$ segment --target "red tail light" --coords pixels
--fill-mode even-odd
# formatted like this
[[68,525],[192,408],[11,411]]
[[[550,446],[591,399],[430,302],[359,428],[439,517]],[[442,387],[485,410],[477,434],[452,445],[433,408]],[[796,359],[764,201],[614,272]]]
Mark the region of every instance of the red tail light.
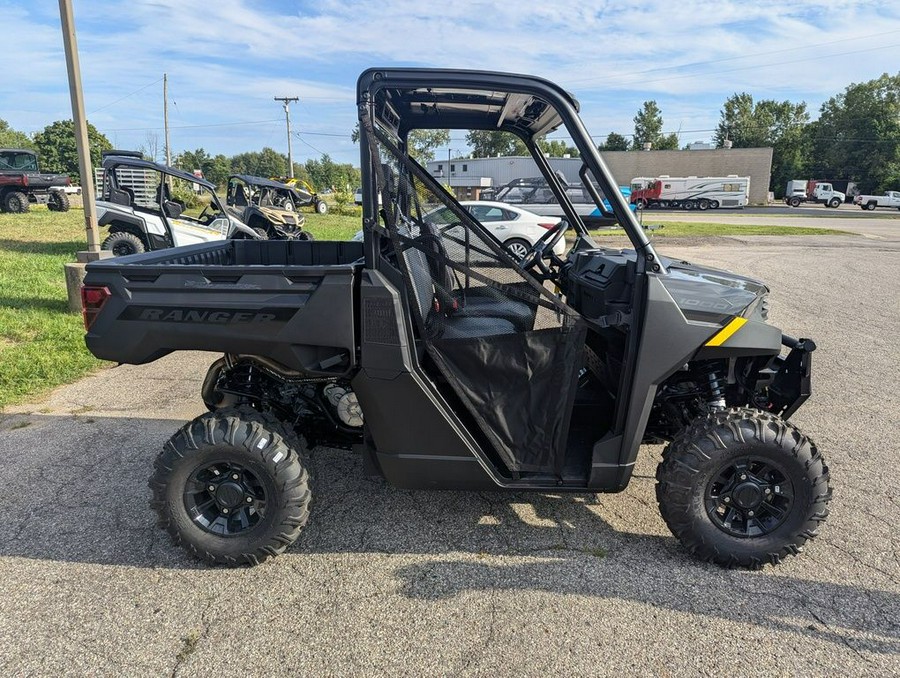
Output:
[[83,320],[86,331],[89,331],[91,326],[100,312],[103,306],[111,294],[107,287],[95,287],[83,286],[81,290]]
[[551,223],[538,223],[538,226],[548,230],[553,228],[559,223],[557,222],[553,222]]

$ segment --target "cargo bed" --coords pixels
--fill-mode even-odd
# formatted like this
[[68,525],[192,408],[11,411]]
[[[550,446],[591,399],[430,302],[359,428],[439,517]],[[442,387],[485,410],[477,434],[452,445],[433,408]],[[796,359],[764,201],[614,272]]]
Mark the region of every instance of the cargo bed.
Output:
[[355,366],[357,276],[363,264],[362,242],[226,240],[92,262],[87,267],[84,290],[95,298],[94,316],[85,339],[88,347],[97,357],[121,363],[142,364],[176,350],[202,350],[220,353],[264,355],[294,371],[314,375],[342,375]]

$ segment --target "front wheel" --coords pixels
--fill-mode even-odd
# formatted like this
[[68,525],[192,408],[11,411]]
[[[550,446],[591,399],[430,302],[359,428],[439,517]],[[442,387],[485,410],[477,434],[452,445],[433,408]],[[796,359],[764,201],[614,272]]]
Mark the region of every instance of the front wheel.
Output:
[[712,209],[718,209],[720,205],[718,201],[716,200],[711,200],[713,201],[709,201],[709,208]]
[[833,198],[828,202],[828,206],[832,208],[839,208],[842,202],[841,200],[837,198]]
[[168,441],[154,463],[154,472],[148,483],[153,492],[152,505],[158,516],[160,527],[164,528],[174,541],[194,557],[208,563],[229,565],[256,564],[281,553],[296,540],[308,520],[310,496],[308,474],[301,457],[302,445],[299,439],[288,435],[277,420],[247,407],[207,413],[187,424]]
[[327,203],[321,200],[318,200],[315,205],[315,211],[319,214],[326,214],[329,208]]
[[48,209],[52,211],[65,212],[69,211],[70,207],[70,202],[67,194],[63,191],[53,191],[50,196],[48,203],[47,202]]
[[671,531],[692,554],[706,561],[729,567],[761,568],[766,562],[776,564],[787,556],[799,553],[806,541],[817,536],[820,524],[826,519],[831,495],[829,471],[814,443],[791,424],[774,415],[751,409],[731,409],[712,414],[686,428],[666,449],[657,471],[656,493],[662,516]]
[[504,244],[505,248],[515,261],[521,261],[527,255],[531,248],[531,244],[523,239],[517,238],[508,239]]

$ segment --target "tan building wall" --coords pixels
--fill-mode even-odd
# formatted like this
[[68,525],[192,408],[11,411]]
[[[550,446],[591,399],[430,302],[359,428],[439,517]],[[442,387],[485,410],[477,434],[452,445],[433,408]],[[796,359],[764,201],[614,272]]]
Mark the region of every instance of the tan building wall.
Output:
[[722,176],[733,175],[750,177],[749,204],[766,204],[770,185],[773,148],[762,148],[701,150],[691,151],[676,150],[670,151],[605,151],[601,154],[619,185],[626,185],[635,177],[643,176],[656,177],[663,175],[675,177],[698,176]]

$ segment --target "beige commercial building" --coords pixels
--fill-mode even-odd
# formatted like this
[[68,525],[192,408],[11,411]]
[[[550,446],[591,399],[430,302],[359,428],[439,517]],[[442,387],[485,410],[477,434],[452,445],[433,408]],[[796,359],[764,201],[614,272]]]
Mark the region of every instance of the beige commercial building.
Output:
[[[770,186],[773,148],[768,147],[758,148],[696,150],[606,151],[601,154],[619,185],[628,185],[634,177],[657,177],[662,175],[686,177],[723,176],[733,175],[750,177],[749,204],[766,204]],[[531,157],[495,157],[430,161],[427,166],[430,173],[451,186],[460,199],[477,199],[485,188],[502,186],[515,179],[538,176],[539,172]],[[581,163],[578,158],[549,158],[550,166],[564,175],[570,183],[576,184]]]

